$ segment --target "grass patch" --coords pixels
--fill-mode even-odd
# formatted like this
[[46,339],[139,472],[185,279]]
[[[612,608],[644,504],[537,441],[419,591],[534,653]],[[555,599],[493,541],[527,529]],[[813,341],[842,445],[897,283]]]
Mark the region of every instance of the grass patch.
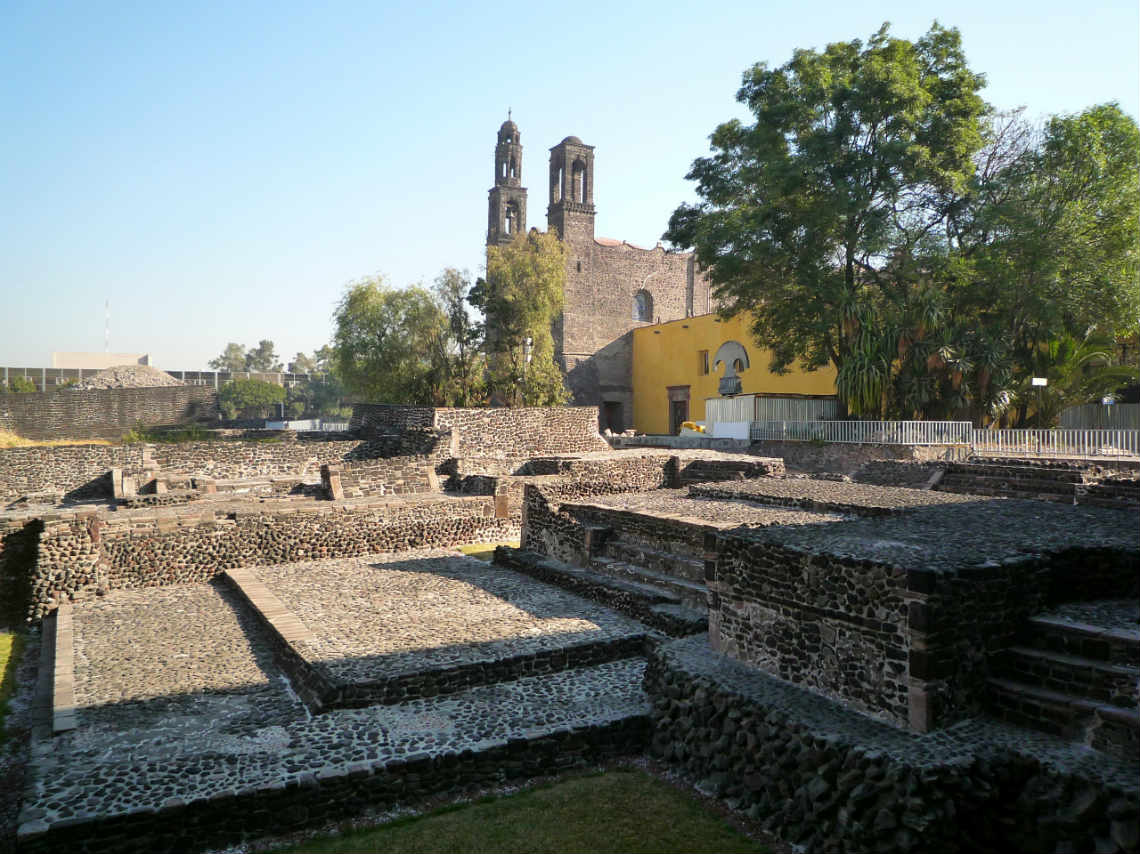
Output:
[[519,541],[506,541],[498,543],[484,543],[463,545],[457,547],[459,551],[466,555],[490,562],[493,558],[493,553],[495,548],[500,545],[515,548],[519,548],[520,544]]
[[207,441],[219,438],[214,432],[195,425],[175,430],[154,430],[137,424],[133,429],[123,434],[120,440],[121,444],[150,443],[165,443],[170,444],[195,441]]
[[0,745],[6,740],[6,732],[4,723],[9,710],[9,700],[15,691],[16,671],[23,651],[24,643],[24,635],[14,632],[5,630],[0,632]]
[[449,806],[425,815],[400,819],[378,827],[307,841],[279,852],[404,852],[424,854],[431,852],[493,852],[527,854],[556,854],[560,852],[613,852],[623,854],[686,852],[717,854],[769,852],[769,847],[744,836],[693,798],[639,770],[620,770],[564,780],[514,795],[488,798],[471,804]]
[[70,439],[34,440],[24,438],[11,431],[0,430],[0,448],[31,447],[46,447],[76,445],[111,445],[110,441],[98,439]]

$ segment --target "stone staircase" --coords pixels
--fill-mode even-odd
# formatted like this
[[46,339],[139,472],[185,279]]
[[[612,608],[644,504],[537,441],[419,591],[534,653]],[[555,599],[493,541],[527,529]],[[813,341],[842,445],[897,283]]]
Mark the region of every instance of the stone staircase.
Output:
[[976,458],[969,461],[949,463],[934,489],[938,491],[1042,500],[1070,504],[1085,504],[1114,508],[1140,508],[1140,479],[1135,472],[1117,472],[1089,463],[1047,460],[1026,460],[991,458]]
[[989,680],[989,710],[995,716],[1009,722],[1050,733],[1132,762],[1140,758],[1140,626],[1112,619],[1081,623],[1060,611],[1035,616],[1026,621],[1015,644],[995,656],[990,663],[995,676]]
[[1012,461],[975,461],[949,463],[935,491],[966,493],[978,495],[1026,498],[1072,504],[1079,486],[1085,483],[1081,469],[1066,467],[1045,467]]
[[495,563],[523,573],[544,582],[558,586],[631,616],[652,628],[671,636],[678,637],[707,631],[707,607],[705,603],[703,577],[700,582],[608,556],[596,556],[587,567],[577,566],[525,550],[499,546],[495,552]]

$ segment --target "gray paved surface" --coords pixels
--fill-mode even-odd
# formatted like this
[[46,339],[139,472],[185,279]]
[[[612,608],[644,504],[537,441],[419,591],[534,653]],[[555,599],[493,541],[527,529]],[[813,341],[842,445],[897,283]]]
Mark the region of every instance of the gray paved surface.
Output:
[[1129,631],[1140,634],[1140,601],[1133,599],[1115,599],[1087,602],[1078,602],[1066,603],[1037,615],[1049,619],[1095,626],[1104,629]]
[[994,500],[975,496],[898,487],[891,487],[803,478],[760,478],[747,480],[693,485],[690,493],[697,495],[713,493],[722,494],[763,504],[795,503],[811,510],[817,504],[822,509],[844,511],[847,507],[857,512],[861,510],[875,510],[883,512],[899,512],[914,508]]
[[203,585],[113,593],[96,602],[76,604],[76,692],[80,707],[78,729],[33,743],[21,822],[45,822],[161,807],[170,797],[188,801],[235,789],[281,785],[315,772],[342,772],[355,762],[380,766],[416,754],[474,750],[559,729],[606,723],[649,711],[640,684],[645,661],[633,659],[477,688],[442,698],[310,715],[274,665],[263,633],[223,587]]
[[701,523],[725,527],[742,525],[755,527],[809,525],[840,521],[843,517],[834,513],[823,513],[763,506],[745,501],[697,498],[690,497],[687,488],[598,496],[566,502],[572,504],[581,504],[626,510],[661,517],[679,517]]
[[645,634],[645,626],[599,605],[485,561],[458,555],[452,549],[319,561],[255,568],[254,573],[313,633],[316,639],[295,644],[308,661],[317,663],[339,682],[366,681],[384,676],[534,653],[579,643]]
[[836,524],[769,527],[749,532],[756,539],[806,551],[846,555],[904,568],[948,570],[1062,551],[1071,548],[1108,548],[1140,550],[1140,515],[1133,511],[1062,505],[1036,501],[1007,499],[998,501],[977,500],[952,505],[916,508],[902,515],[871,518],[848,518]]

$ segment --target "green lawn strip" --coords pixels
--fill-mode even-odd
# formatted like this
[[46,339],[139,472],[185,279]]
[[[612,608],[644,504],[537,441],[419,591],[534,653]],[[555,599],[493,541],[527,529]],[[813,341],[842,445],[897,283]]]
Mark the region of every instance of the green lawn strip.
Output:
[[499,543],[487,543],[470,544],[456,547],[464,554],[482,560],[491,561],[493,557],[493,553],[495,548],[500,545],[518,548],[520,544],[518,541],[508,541]]
[[24,645],[24,639],[22,635],[11,631],[0,631],[0,695],[0,745],[6,740],[6,734],[4,722],[9,710],[8,702],[15,690],[16,672]]
[[734,852],[768,853],[768,847],[746,837],[687,795],[639,770],[614,770],[600,774],[568,779],[510,796],[492,797],[470,804],[446,807],[422,816],[404,818],[374,828],[311,840],[279,852],[406,852],[410,854],[461,852],[536,854],[563,852],[609,852],[635,854],[642,852],[684,852],[726,854]]

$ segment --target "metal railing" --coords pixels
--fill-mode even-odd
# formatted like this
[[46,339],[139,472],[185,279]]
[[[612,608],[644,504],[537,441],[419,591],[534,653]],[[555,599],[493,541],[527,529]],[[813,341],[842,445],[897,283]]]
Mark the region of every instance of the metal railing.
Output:
[[751,440],[783,440],[917,445],[940,444],[969,444],[972,430],[971,422],[945,421],[752,421],[750,435]]
[[1058,426],[1065,429],[1140,429],[1140,404],[1086,404],[1067,408],[1060,413]]
[[974,429],[970,440],[974,454],[1009,456],[1027,455],[1040,456],[1092,456],[1103,457],[1140,456],[1140,430],[1134,429],[1006,429],[998,430]]
[[293,420],[266,420],[264,429],[281,430],[285,429],[297,432],[342,432],[348,430],[349,425],[348,421],[328,421],[321,419],[297,419]]

